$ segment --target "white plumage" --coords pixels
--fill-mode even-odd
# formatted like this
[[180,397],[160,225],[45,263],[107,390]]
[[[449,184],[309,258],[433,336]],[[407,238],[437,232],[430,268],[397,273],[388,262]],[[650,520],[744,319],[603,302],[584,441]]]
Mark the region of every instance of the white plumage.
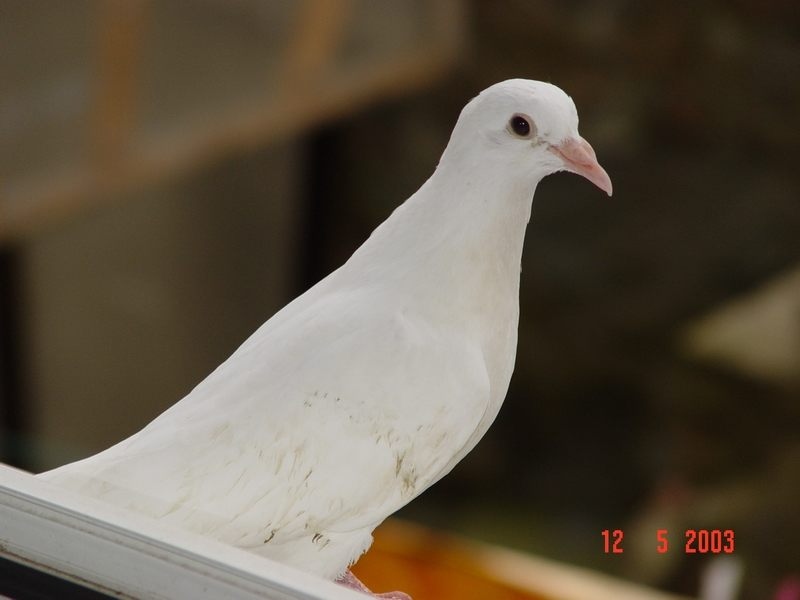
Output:
[[[337,578],[370,546],[372,530],[384,519],[446,474],[479,440],[494,419],[505,396],[513,369],[517,341],[519,275],[524,234],[536,185],[545,175],[562,169],[580,173],[610,193],[610,181],[579,134],[577,113],[570,98],[551,84],[514,79],[489,87],[464,108],[434,175],[372,234],[344,265],[269,319],[228,359],[189,394],[133,436],[96,455],[39,475],[52,482],[329,578]],[[521,118],[531,127],[526,130],[514,117]]]

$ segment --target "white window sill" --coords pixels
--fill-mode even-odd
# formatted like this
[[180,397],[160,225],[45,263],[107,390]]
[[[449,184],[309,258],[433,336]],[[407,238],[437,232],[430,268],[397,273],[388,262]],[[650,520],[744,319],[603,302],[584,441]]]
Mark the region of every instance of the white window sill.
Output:
[[166,527],[151,519],[57,488],[22,471],[0,464],[0,557],[19,563],[111,596],[154,599],[231,600],[297,599],[362,600],[365,596],[303,572],[194,534]]

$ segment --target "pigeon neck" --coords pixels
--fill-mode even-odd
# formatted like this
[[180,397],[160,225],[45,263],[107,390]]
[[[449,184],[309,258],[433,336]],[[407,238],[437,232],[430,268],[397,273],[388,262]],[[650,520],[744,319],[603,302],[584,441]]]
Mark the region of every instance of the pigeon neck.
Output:
[[493,286],[511,292],[518,291],[520,266],[525,230],[530,216],[533,192],[541,177],[520,178],[518,173],[504,173],[462,160],[453,168],[444,159],[435,172],[422,187],[392,214],[351,258],[350,266],[358,269],[353,271],[384,282],[394,280],[414,293],[418,290],[440,289],[444,286],[453,286],[454,293],[470,294],[478,286]]

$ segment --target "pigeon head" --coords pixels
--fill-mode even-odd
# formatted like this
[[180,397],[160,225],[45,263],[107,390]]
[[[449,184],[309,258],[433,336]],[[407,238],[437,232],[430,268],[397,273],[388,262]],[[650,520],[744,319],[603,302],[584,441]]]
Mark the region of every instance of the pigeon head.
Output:
[[462,111],[454,130],[443,159],[461,164],[462,168],[508,172],[509,176],[529,178],[534,182],[556,171],[569,171],[583,176],[608,194],[612,195],[612,186],[609,176],[599,164],[592,148],[578,133],[578,117],[576,108],[571,98],[559,88],[549,83],[520,79],[513,79],[498,83],[486,89],[468,103]]

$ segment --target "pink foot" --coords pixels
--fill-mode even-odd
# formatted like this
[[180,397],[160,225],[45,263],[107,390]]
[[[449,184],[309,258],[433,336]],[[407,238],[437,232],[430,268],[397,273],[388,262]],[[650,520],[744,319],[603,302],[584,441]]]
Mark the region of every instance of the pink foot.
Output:
[[365,593],[375,598],[378,598],[386,600],[412,600],[410,596],[402,592],[397,591],[378,594],[371,592],[349,569],[341,577],[336,580],[337,583],[351,589]]

